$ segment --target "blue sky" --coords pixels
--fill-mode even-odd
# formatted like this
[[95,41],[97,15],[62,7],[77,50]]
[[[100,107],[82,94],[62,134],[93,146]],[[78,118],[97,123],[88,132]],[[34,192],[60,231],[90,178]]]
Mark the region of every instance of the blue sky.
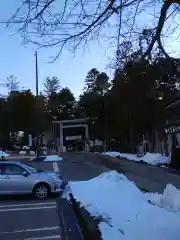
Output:
[[[102,71],[104,71],[109,62],[106,52],[107,48],[94,42],[91,42],[88,49],[84,53],[81,51],[76,52],[75,58],[68,50],[65,50],[58,60],[52,64],[48,63],[49,59],[55,52],[51,49],[40,49],[38,53],[39,71],[39,89],[43,90],[43,82],[46,76],[57,76],[60,80],[62,87],[69,87],[76,97],[79,95],[84,86],[84,80],[87,73],[91,68],[95,67]],[[1,25],[0,26],[0,51],[1,55],[0,62],[0,81],[4,81],[8,76],[12,74],[16,76],[22,87],[31,89],[35,93],[35,56],[34,58],[35,47],[28,45],[25,47],[21,45],[22,40],[19,35],[12,35],[14,29],[8,29]],[[0,5],[0,18],[8,19],[16,9],[21,0],[1,0]],[[166,48],[175,55],[177,55],[179,47],[179,42],[176,38],[172,39],[173,35],[171,33],[166,41]],[[152,23],[149,15],[145,14],[144,18],[146,21],[141,21],[143,16],[139,16],[138,22],[144,26],[148,21]],[[0,92],[6,92],[4,88],[0,87]],[[112,57],[112,50],[111,55]]]
[[[68,50],[65,50],[58,60],[52,64],[47,62],[54,52],[49,49],[40,49],[38,53],[39,71],[39,87],[41,91],[43,88],[43,81],[46,76],[55,76],[59,77],[62,87],[69,87],[75,95],[75,97],[79,95],[84,86],[83,82],[88,71],[89,70],[94,67],[98,68],[100,71],[104,71],[108,63],[108,58],[107,58],[105,49],[101,46],[95,43],[91,43],[88,50],[83,55],[83,51],[78,51],[74,57]],[[35,92],[35,56],[34,58],[35,47],[28,45],[25,47],[21,45],[22,40],[19,35],[12,35],[12,30],[6,28],[2,25],[0,25],[0,51],[1,55],[0,62],[0,81],[4,81],[6,77],[12,74],[16,76],[22,87],[32,89],[33,92]],[[1,0],[0,7],[0,15],[5,17],[10,16],[11,12],[15,9],[14,1]],[[0,87],[0,92],[5,92],[5,88]]]

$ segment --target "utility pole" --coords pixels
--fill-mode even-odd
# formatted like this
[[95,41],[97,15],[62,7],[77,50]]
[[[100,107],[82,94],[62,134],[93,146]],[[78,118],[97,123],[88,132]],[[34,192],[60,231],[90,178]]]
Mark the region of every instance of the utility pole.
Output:
[[38,63],[37,50],[35,53],[35,59],[36,73],[36,97],[38,97]]
[[[37,100],[36,104],[38,105],[38,94],[39,96],[38,87],[38,61],[37,50],[35,53],[35,61],[36,75],[36,102]],[[36,155],[38,161],[40,153],[39,150],[39,133],[38,131],[37,137],[37,141],[36,146],[37,150]]]

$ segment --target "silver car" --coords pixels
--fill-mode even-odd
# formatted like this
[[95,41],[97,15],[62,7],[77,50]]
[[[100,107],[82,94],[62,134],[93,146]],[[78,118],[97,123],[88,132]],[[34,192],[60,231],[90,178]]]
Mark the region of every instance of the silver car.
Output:
[[43,199],[45,198],[51,193],[61,192],[61,187],[63,182],[61,177],[60,174],[52,172],[46,172],[38,170],[26,164],[19,162],[0,161],[0,194],[3,195],[8,194],[6,195],[19,194],[27,194],[32,193],[35,197],[39,199]]

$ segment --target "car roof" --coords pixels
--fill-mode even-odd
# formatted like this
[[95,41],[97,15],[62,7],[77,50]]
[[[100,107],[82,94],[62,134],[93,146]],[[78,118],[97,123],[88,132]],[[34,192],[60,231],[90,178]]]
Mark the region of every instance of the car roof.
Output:
[[18,165],[22,163],[19,161],[0,161],[0,164],[10,164],[8,163],[13,164],[18,164]]

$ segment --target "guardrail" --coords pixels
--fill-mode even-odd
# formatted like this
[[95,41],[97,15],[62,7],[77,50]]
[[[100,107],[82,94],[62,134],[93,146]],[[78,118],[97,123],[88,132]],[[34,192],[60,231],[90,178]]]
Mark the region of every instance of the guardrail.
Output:
[[[101,235],[99,230],[96,225],[95,221],[93,219],[85,209],[84,208],[82,213],[82,207],[79,207],[79,205],[71,192],[68,192],[66,196],[67,197],[63,197],[63,192],[61,197],[57,200],[57,210],[60,224],[61,234],[61,239],[64,240],[99,240],[101,239]],[[64,189],[66,188],[68,184],[64,187]]]

